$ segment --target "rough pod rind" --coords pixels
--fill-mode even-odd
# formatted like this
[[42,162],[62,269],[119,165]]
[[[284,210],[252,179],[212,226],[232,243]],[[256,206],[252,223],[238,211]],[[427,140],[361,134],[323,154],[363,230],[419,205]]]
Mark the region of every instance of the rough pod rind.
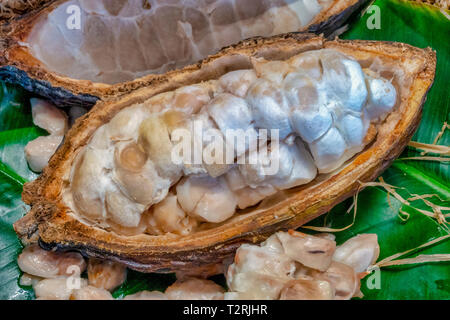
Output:
[[[20,5],[0,13],[0,34],[0,80],[21,85],[25,89],[48,99],[54,104],[60,107],[69,107],[74,106],[91,107],[99,100],[107,100],[160,81],[159,75],[151,74],[132,81],[118,83],[113,85],[85,80],[78,80],[50,71],[43,63],[33,56],[30,49],[25,44],[38,18],[62,4],[68,0],[34,0],[32,1],[18,1]],[[305,31],[320,34],[330,35],[345,23],[349,16],[360,9],[368,0],[333,0],[331,6],[318,14],[311,23],[299,30],[286,30],[291,32],[296,31]]]
[[[191,271],[196,267],[203,267],[216,264],[232,256],[239,245],[246,242],[258,243],[278,230],[296,228],[326,212],[340,202],[356,193],[361,186],[359,182],[370,181],[379,176],[404,149],[419,124],[422,107],[428,90],[433,83],[436,63],[435,53],[430,49],[420,49],[405,44],[391,42],[327,40],[310,34],[292,34],[264,39],[260,38],[245,41],[236,46],[227,48],[202,62],[164,75],[153,81],[152,85],[133,92],[115,101],[98,103],[90,112],[77,121],[67,135],[64,143],[53,157],[41,176],[35,181],[24,185],[23,200],[32,207],[27,216],[15,224],[15,229],[22,240],[35,239],[37,231],[41,245],[46,248],[75,249],[88,256],[111,259],[125,264],[131,268],[147,272]],[[81,223],[68,213],[68,209],[62,201],[61,191],[75,156],[88,141],[97,128],[109,120],[122,109],[133,104],[140,103],[159,93],[169,91],[179,87],[218,77],[232,70],[251,67],[251,57],[261,57],[280,60],[305,51],[321,48],[332,48],[355,58],[364,67],[375,64],[384,68],[385,72],[398,71],[393,81],[399,89],[399,101],[396,107],[378,127],[378,133],[375,141],[338,171],[327,175],[320,175],[310,183],[284,192],[283,197],[264,207],[248,210],[219,225],[185,236],[154,236],[144,235],[126,237]]]

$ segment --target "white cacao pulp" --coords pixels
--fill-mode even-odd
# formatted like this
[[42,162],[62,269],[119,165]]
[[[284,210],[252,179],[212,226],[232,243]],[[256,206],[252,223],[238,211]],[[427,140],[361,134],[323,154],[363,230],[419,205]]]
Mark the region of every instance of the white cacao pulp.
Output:
[[[127,296],[124,300],[218,300],[265,299],[298,300],[329,299],[344,300],[360,295],[360,279],[364,277],[368,269],[377,261],[380,250],[376,234],[361,234],[348,240],[337,248],[332,234],[308,235],[293,231],[276,233],[259,245],[244,244],[237,250],[234,260],[225,274],[229,291],[227,292],[220,286],[212,281],[183,276],[163,292],[153,291],[143,291]],[[86,268],[86,262],[80,254],[72,252],[62,253],[45,251],[35,244],[24,249],[18,258],[19,267],[26,273],[20,279],[21,285],[33,286],[37,299],[68,300],[113,300],[111,292],[125,281],[127,273],[124,266],[105,260],[89,259],[87,266],[88,280],[79,277]],[[79,271],[75,274],[71,274],[75,270]]]
[[[364,69],[352,58],[332,49],[322,49],[299,54],[285,61],[268,61],[261,58],[253,60],[253,69],[229,72],[220,78],[157,95],[142,103],[125,108],[95,132],[90,141],[80,152],[73,166],[69,186],[64,193],[65,201],[79,218],[124,234],[136,234],[146,232],[152,234],[171,233],[184,235],[194,231],[202,223],[221,223],[234,215],[237,209],[245,209],[278,192],[308,183],[318,175],[330,173],[342,167],[345,162],[364,149],[374,136],[375,125],[395,106],[397,98],[396,89],[390,81]],[[244,141],[236,144],[234,139],[244,136]]]
[[65,134],[68,129],[68,119],[66,114],[62,111],[48,102],[37,98],[31,98],[30,101],[32,112],[33,121],[35,125],[47,131],[50,135],[46,136],[41,136],[29,142],[25,148],[25,155],[30,168],[35,172],[42,172],[43,168],[46,167],[51,157],[55,152],[63,140]]

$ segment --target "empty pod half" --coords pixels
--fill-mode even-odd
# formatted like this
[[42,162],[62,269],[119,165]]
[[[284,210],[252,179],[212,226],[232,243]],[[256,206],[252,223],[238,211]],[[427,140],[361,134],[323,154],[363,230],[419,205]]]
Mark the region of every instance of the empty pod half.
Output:
[[255,36],[271,36],[288,32],[303,31],[330,34],[341,26],[351,14],[362,6],[365,0],[263,0],[259,1],[235,0],[104,0],[100,1],[82,0],[60,1],[8,1],[5,13],[23,13],[2,24],[0,32],[2,43],[0,50],[0,78],[6,81],[20,84],[26,89],[49,99],[56,105],[63,107],[76,105],[90,107],[99,99],[107,99],[151,84],[159,74],[197,62],[225,47]]

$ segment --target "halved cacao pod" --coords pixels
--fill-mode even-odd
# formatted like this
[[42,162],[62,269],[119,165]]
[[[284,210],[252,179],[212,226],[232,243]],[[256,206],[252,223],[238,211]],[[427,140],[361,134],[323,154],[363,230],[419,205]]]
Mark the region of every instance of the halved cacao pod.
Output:
[[[359,182],[371,181],[378,177],[402,151],[412,136],[420,121],[422,108],[427,93],[434,80],[436,57],[431,49],[421,49],[405,44],[392,42],[327,40],[310,34],[292,34],[278,37],[253,39],[228,48],[196,65],[168,73],[153,81],[152,85],[133,92],[114,101],[98,103],[91,111],[77,122],[67,135],[64,143],[52,158],[49,165],[37,180],[25,185],[22,199],[31,206],[30,212],[15,224],[15,230],[24,241],[38,237],[42,246],[49,249],[78,250],[88,256],[109,259],[120,262],[134,269],[147,272],[191,271],[198,268],[219,263],[233,254],[237,247],[246,242],[256,243],[262,241],[279,229],[296,228],[328,211],[338,203],[355,194],[361,186]],[[362,67],[376,70],[392,80],[398,90],[398,101],[394,110],[381,122],[377,124],[377,134],[372,143],[333,173],[318,175],[311,183],[285,191],[282,196],[256,209],[250,208],[224,222],[189,235],[172,237],[168,235],[152,236],[145,234],[130,237],[122,236],[81,222],[72,215],[62,199],[62,191],[67,183],[67,178],[77,154],[89,141],[95,131],[120,111],[129,106],[144,102],[155,95],[181,87],[217,78],[230,71],[251,68],[253,58],[262,57],[269,60],[282,60],[306,51],[323,48],[333,49],[356,59]]]
[[271,36],[288,32],[303,31],[330,34],[342,26],[349,16],[363,5],[367,0],[297,0],[293,1],[275,0],[250,1],[244,0],[220,0],[212,1],[200,0],[152,1],[132,0],[106,0],[102,1],[80,0],[40,1],[11,1],[5,13],[27,13],[3,24],[0,31],[0,79],[21,85],[26,89],[49,99],[57,106],[64,107],[76,105],[90,107],[99,99],[107,99],[150,84],[159,79],[155,75],[199,61],[225,47],[255,36]]

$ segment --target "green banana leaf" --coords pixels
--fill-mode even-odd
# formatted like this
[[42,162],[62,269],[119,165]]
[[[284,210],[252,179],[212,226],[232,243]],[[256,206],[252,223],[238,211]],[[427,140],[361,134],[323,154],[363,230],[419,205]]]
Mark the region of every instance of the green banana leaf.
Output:
[[[450,20],[435,7],[399,0],[376,0],[365,15],[354,17],[347,32],[341,36],[346,39],[358,39],[400,41],[420,47],[431,47],[437,52],[438,62],[435,83],[424,106],[423,119],[413,140],[431,144],[445,122],[450,122],[449,116],[450,96],[448,92],[448,76],[450,69],[450,45],[448,38],[450,31]],[[27,166],[23,150],[27,142],[45,133],[32,124],[29,97],[22,89],[1,83],[0,90],[0,299],[34,299],[34,293],[30,287],[22,287],[17,283],[21,273],[15,261],[22,248],[11,225],[26,213],[27,207],[21,200],[21,192],[24,183],[38,177]],[[380,260],[397,253],[416,248],[423,244],[448,234],[448,225],[421,213],[417,209],[431,210],[423,201],[418,200],[406,205],[397,200],[380,187],[369,187],[358,194],[356,218],[348,210],[353,203],[352,199],[343,202],[326,215],[308,224],[321,227],[342,228],[355,223],[344,231],[336,233],[338,244],[359,233],[374,233],[378,235],[381,248]],[[439,262],[382,268],[361,281],[364,299],[450,299],[450,262]],[[415,161],[398,159],[382,176],[385,182],[398,187],[397,191],[405,200],[414,194],[433,194],[437,196],[427,199],[436,204],[449,207],[450,203],[450,175],[448,162]],[[175,281],[175,275],[144,274],[130,271],[126,282],[112,294],[117,298],[142,290],[162,290]],[[415,251],[405,257],[413,257],[418,254],[450,253],[450,239],[446,239],[419,252]],[[407,148],[400,158],[413,157],[421,154],[416,150]],[[450,145],[450,135],[447,130],[438,142],[443,145]],[[218,276],[213,279],[224,286],[224,277]],[[378,10],[380,19],[376,21]]]

